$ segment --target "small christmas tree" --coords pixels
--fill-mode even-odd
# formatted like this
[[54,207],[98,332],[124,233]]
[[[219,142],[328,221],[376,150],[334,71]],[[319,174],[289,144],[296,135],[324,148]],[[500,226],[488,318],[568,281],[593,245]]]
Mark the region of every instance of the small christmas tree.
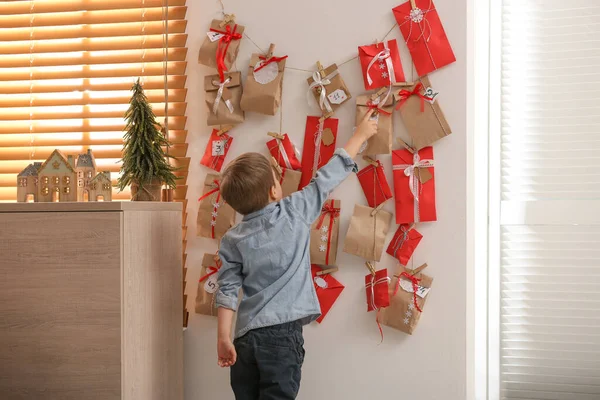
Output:
[[145,192],[154,200],[160,200],[160,193],[157,198],[148,191],[148,186],[156,186],[157,181],[171,188],[175,188],[177,179],[173,172],[176,169],[167,162],[167,156],[162,147],[170,145],[156,122],[154,114],[138,78],[132,89],[133,94],[130,101],[130,105],[125,115],[126,123],[121,171],[117,186],[121,192],[129,185],[136,186],[135,194],[132,186],[133,201],[138,196],[144,197],[141,192]]

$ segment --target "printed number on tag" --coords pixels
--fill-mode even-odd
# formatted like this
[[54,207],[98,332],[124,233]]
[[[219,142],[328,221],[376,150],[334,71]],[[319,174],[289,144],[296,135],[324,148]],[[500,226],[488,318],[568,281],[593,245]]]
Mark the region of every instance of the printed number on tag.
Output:
[[204,289],[207,293],[212,294],[216,292],[218,288],[217,279],[217,278],[216,274],[212,274],[206,281],[204,285]]
[[213,42],[217,41],[223,37],[224,35],[220,33],[216,32],[209,31],[208,33],[207,31],[207,35],[210,41]]
[[221,140],[216,140],[212,142],[212,156],[224,156],[225,154],[225,141]]
[[[403,290],[404,290],[409,293],[413,293],[413,287],[412,282],[409,281],[404,279],[401,279],[400,284]],[[427,295],[430,289],[430,288],[423,287],[419,285],[418,284],[416,295],[422,298],[423,298]]]
[[436,98],[439,93],[439,91],[435,91],[433,88],[429,87],[425,90],[424,95],[424,96],[428,98],[428,100],[427,101],[432,104],[435,103]]
[[327,97],[331,104],[340,104],[347,100],[349,98],[348,97],[344,90],[340,89],[338,89],[328,95]]

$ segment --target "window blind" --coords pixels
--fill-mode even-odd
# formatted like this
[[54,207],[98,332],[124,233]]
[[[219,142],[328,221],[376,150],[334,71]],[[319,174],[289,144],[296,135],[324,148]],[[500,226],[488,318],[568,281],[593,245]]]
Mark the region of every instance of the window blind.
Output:
[[[129,102],[133,82],[139,77],[159,123],[163,124],[168,113],[168,138],[173,143],[168,152],[177,159],[172,163],[180,168],[175,174],[181,177],[173,198],[184,203],[182,224],[184,244],[184,266],[186,238],[186,186],[189,162],[186,140],[186,41],[186,0],[16,0],[0,2],[0,122],[0,201],[16,201],[17,174],[33,162],[43,162],[56,147],[66,154],[78,155],[92,149],[98,171],[110,171],[113,186],[118,178],[125,122],[123,118]],[[112,200],[129,200],[129,190],[119,193],[113,188]],[[184,310],[184,322],[188,313]]]
[[600,215],[600,110],[598,106],[600,83],[600,3],[596,0],[503,0],[501,8],[501,130],[499,198],[490,200],[500,202],[499,248],[500,252],[500,344],[500,398],[524,400],[600,400]]

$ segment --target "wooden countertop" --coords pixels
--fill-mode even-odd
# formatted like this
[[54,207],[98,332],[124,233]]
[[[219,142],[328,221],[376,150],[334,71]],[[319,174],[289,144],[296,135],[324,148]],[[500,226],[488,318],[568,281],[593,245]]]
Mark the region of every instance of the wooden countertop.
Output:
[[121,201],[113,201],[111,202],[88,202],[28,203],[0,203],[0,213],[13,212],[87,212],[124,211],[182,211],[182,202],[143,202]]

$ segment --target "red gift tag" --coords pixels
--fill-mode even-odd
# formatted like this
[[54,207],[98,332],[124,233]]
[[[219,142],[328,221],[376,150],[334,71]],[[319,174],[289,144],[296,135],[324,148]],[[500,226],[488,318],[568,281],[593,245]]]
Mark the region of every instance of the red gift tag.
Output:
[[390,187],[387,181],[383,167],[379,161],[377,161],[378,166],[370,165],[364,168],[357,173],[357,176],[364,192],[370,207],[375,208],[379,206],[380,204],[393,197]]
[[289,138],[287,134],[284,134],[282,140],[278,139],[272,139],[267,142],[267,146],[270,153],[282,168],[297,170],[301,170],[301,164],[296,155],[297,151],[294,145]]
[[405,82],[405,77],[399,53],[397,42],[393,39],[386,42],[363,46],[358,47],[358,51],[363,74],[365,90],[369,90],[376,89],[390,85],[397,82]]
[[[302,177],[299,188],[300,189],[304,188],[309,183],[316,173],[318,169],[325,165],[331,158],[335,151],[335,139],[337,138],[338,126],[338,119],[334,118],[328,118],[320,123],[320,117],[308,116],[306,124],[304,144],[301,169],[302,169]],[[324,130],[330,130],[334,138],[334,142],[326,146],[322,139]]]
[[[426,147],[413,154],[406,149],[396,150],[392,152],[393,173],[396,210],[396,222],[400,224],[435,221],[437,220],[435,201],[435,181],[433,163],[433,147]],[[420,169],[426,169],[432,177],[422,184],[420,177]],[[419,201],[414,201],[416,197]]]
[[407,2],[392,9],[407,45],[417,72],[420,78],[432,72],[456,61],[456,59],[441,22],[438,13],[432,0],[416,0],[416,8],[411,8],[411,2]]
[[387,249],[387,253],[399,260],[401,265],[406,266],[423,236],[411,225],[407,224],[401,224],[398,228],[394,236]]
[[321,316],[315,321],[321,323],[345,287],[345,286],[338,281],[329,274],[318,276],[316,274],[323,269],[318,266],[311,264],[311,269],[313,282],[320,305],[321,309]]
[[387,272],[387,269],[381,269],[374,274],[376,275],[370,274],[366,275],[365,278],[366,296],[367,300],[368,312],[382,308],[388,307],[390,303],[388,287],[390,282]]
[[200,163],[220,173],[225,158],[231,145],[233,138],[226,133],[224,133],[220,136],[217,135],[218,130],[214,128],[208,141],[205,151]]

